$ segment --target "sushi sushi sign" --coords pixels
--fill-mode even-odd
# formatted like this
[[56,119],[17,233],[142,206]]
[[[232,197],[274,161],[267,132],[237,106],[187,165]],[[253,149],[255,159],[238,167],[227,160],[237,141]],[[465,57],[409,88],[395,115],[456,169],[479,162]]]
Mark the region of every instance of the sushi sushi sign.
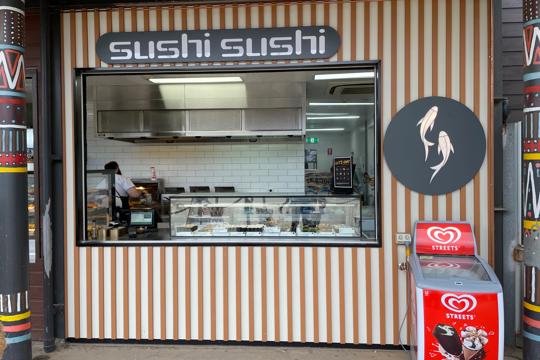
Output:
[[468,360],[499,359],[499,335],[498,330],[501,313],[499,309],[501,298],[495,293],[478,293],[474,294],[433,290],[423,290],[424,317],[425,321],[424,334],[424,349],[425,358],[434,359],[455,359]]
[[203,30],[128,32],[112,32],[104,34],[98,39],[96,46],[97,53],[101,60],[109,64],[154,63],[189,62],[253,61],[270,60],[326,59],[336,54],[340,45],[340,37],[336,29],[326,26],[305,26],[300,27],[237,29]]

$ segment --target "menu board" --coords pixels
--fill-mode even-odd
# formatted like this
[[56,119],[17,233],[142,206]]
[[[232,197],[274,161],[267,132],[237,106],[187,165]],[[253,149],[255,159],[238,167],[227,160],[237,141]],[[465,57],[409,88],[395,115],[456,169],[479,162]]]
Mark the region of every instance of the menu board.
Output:
[[352,157],[334,157],[334,188],[352,189],[353,183],[353,166]]

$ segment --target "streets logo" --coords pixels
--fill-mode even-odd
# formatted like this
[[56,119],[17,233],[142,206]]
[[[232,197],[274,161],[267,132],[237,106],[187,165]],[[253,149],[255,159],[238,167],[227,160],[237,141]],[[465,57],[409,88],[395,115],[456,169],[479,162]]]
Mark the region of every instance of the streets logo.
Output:
[[473,320],[475,316],[471,314],[463,314],[473,311],[477,305],[477,301],[475,297],[469,294],[465,294],[459,295],[451,293],[445,293],[441,298],[441,302],[444,307],[452,312],[446,314],[447,318],[450,319]]

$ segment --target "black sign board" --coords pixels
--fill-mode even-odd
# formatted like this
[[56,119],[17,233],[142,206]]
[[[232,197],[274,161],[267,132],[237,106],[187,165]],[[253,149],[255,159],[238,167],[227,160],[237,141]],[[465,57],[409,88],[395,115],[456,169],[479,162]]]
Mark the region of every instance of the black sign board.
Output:
[[353,166],[352,157],[335,157],[333,169],[334,169],[334,188],[341,189],[352,189],[353,183]]
[[335,29],[327,26],[307,26],[301,27],[243,29],[211,30],[201,30],[149,32],[113,32],[102,35],[97,41],[96,50],[100,59],[109,64],[195,62],[248,61],[273,60],[320,59],[328,58],[336,53],[340,45],[339,35]]
[[384,153],[386,161],[392,173],[403,185],[416,192],[431,195],[440,195],[455,191],[470,181],[481,167],[485,157],[486,149],[486,138],[482,125],[476,116],[468,107],[453,99],[433,96],[417,100],[403,107],[394,117],[387,128],[384,141]]

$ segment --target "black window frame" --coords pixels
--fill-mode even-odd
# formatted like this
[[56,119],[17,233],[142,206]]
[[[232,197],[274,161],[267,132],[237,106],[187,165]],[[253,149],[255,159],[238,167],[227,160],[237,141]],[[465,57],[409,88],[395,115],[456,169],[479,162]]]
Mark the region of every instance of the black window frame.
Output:
[[[219,65],[199,65],[176,67],[139,68],[135,67],[113,68],[78,68],[73,70],[74,120],[75,177],[76,229],[76,246],[83,247],[102,246],[139,246],[143,247],[154,246],[294,246],[372,248],[382,248],[382,206],[381,197],[382,153],[381,149],[382,139],[381,98],[381,64],[380,60],[337,62],[336,63],[322,62],[277,64]],[[375,87],[375,139],[374,144],[376,148],[374,152],[375,160],[375,220],[376,242],[344,242],[311,243],[305,238],[301,238],[297,241],[277,242],[268,243],[263,241],[257,242],[232,241],[228,242],[205,242],[203,238],[195,237],[190,240],[177,241],[173,240],[157,240],[141,243],[136,240],[111,241],[107,240],[94,241],[86,240],[86,183],[85,168],[87,151],[86,134],[86,97],[84,92],[87,76],[102,75],[155,74],[222,74],[254,72],[312,71],[317,70],[327,71],[367,69],[374,69],[375,75],[374,81]]]

